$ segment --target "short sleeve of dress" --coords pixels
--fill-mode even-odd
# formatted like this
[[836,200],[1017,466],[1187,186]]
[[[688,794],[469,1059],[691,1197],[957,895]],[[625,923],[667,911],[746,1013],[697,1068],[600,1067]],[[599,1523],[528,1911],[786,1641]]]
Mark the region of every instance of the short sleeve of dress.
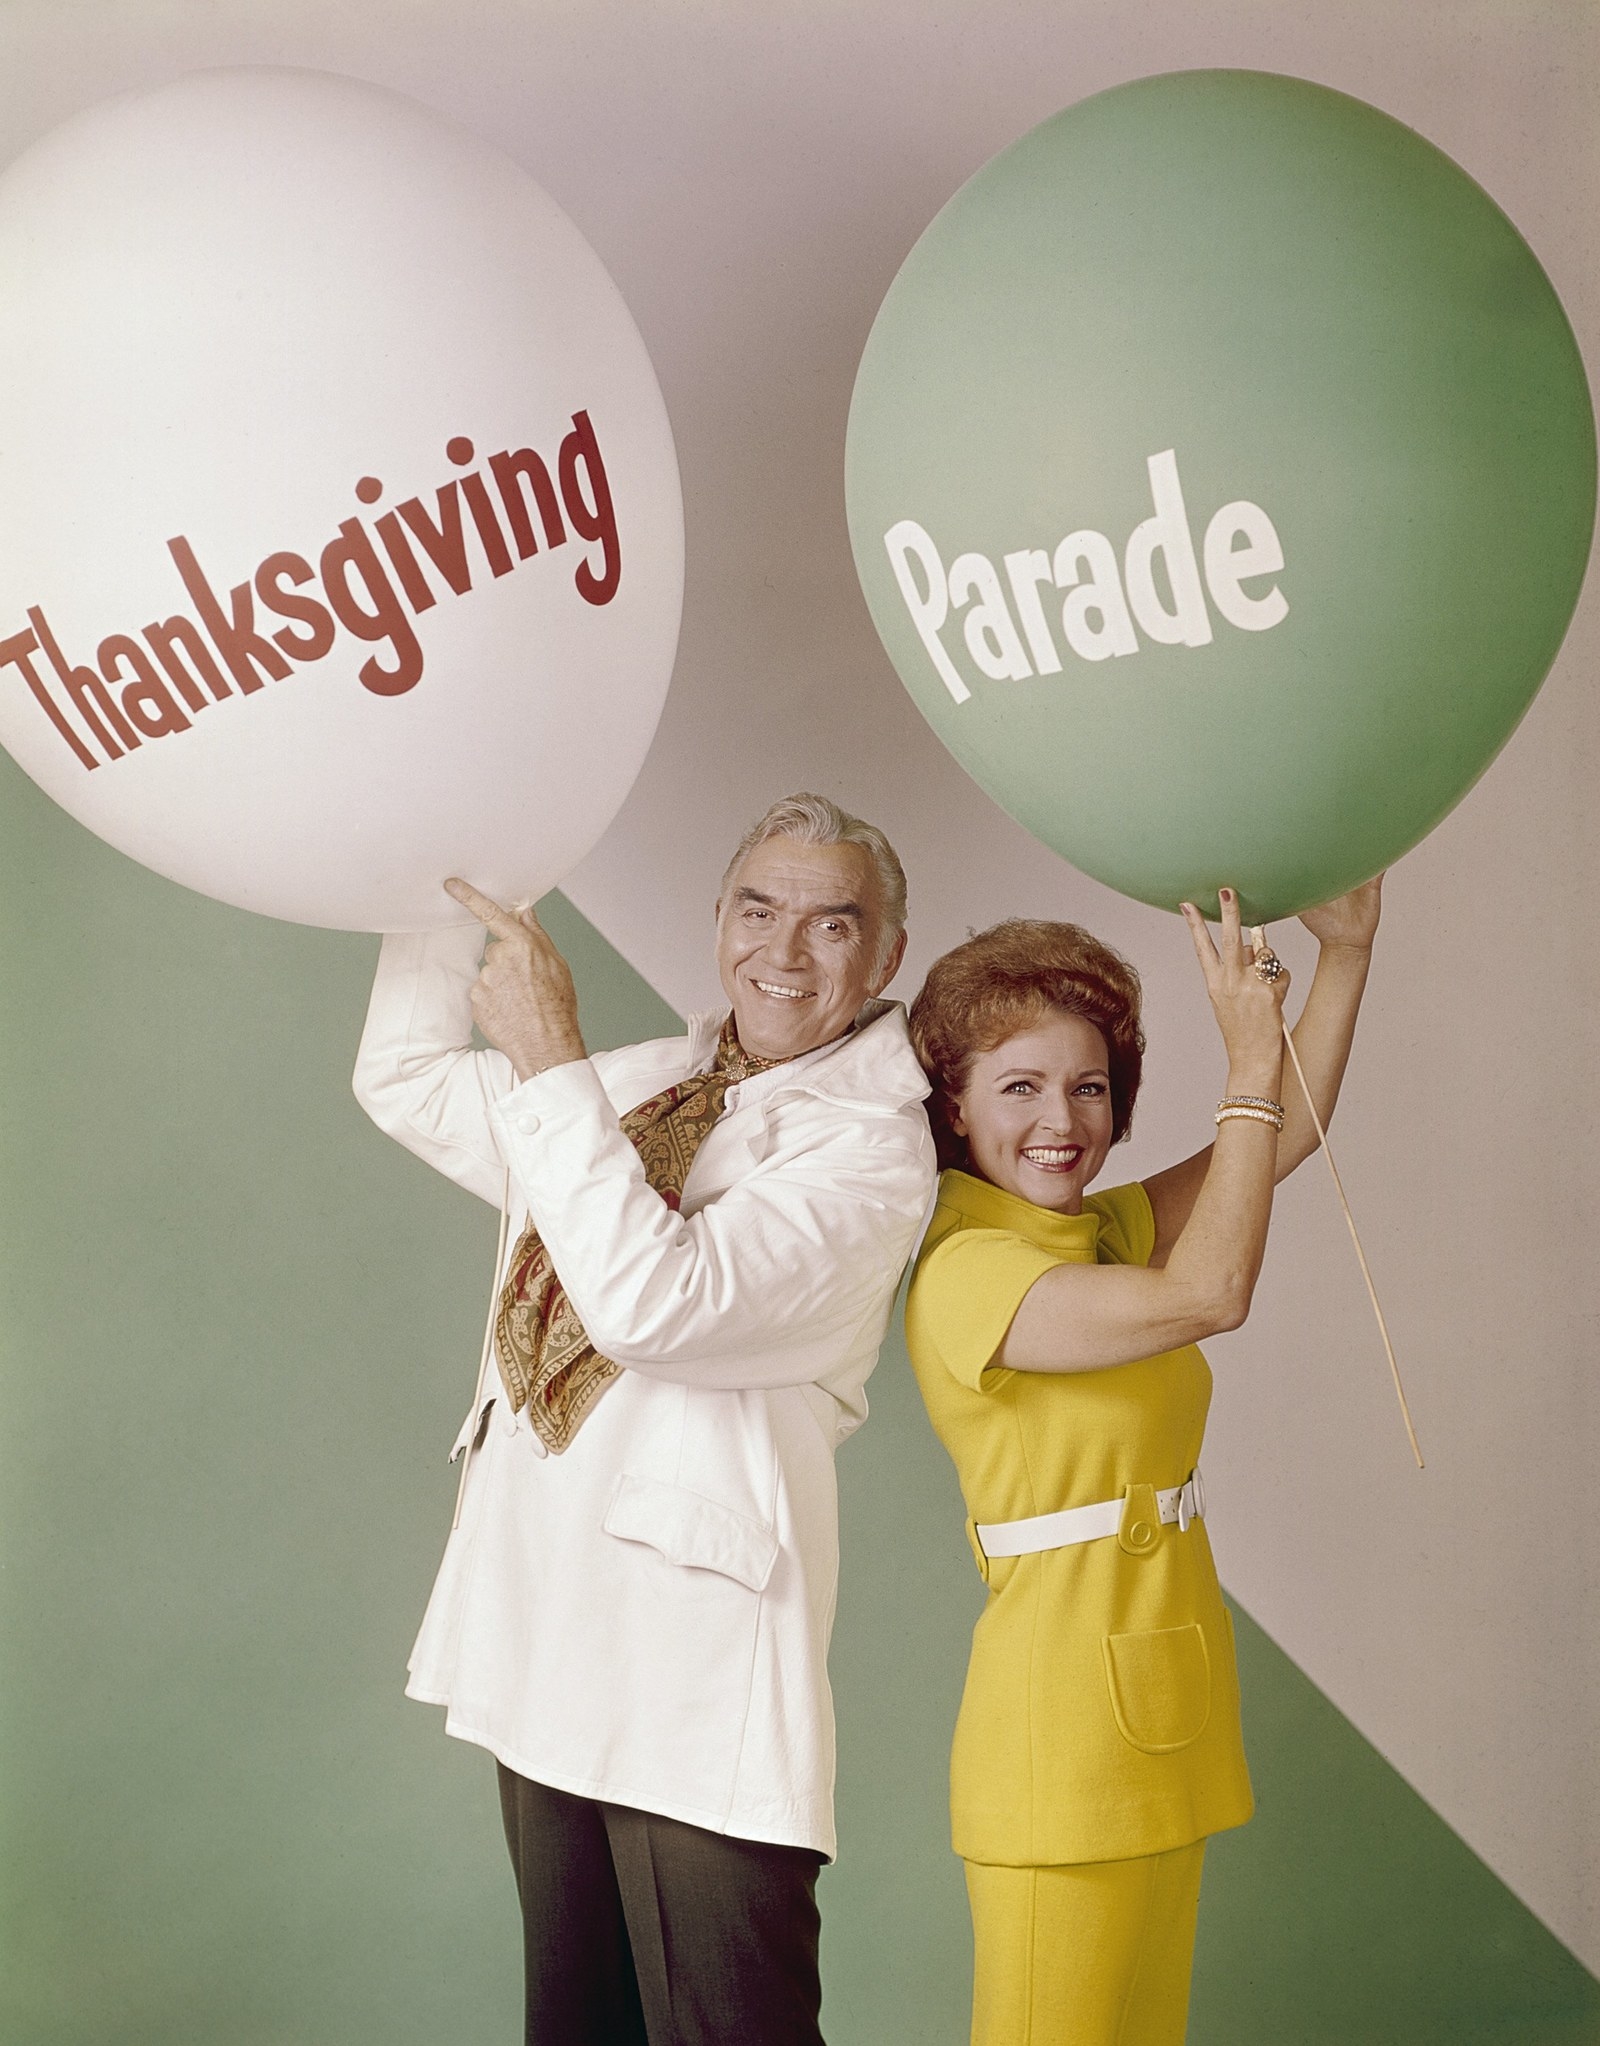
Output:
[[987,1392],[1011,1374],[997,1370],[984,1377],[1027,1291],[1061,1260],[1018,1235],[998,1229],[962,1228],[935,1244],[919,1262],[909,1290],[906,1311],[907,1336],[914,1352],[934,1355],[963,1387]]
[[1094,1211],[1101,1220],[1097,1253],[1099,1262],[1144,1266],[1148,1264],[1155,1245],[1156,1225],[1149,1197],[1142,1182],[1134,1182],[1086,1197],[1085,1207]]

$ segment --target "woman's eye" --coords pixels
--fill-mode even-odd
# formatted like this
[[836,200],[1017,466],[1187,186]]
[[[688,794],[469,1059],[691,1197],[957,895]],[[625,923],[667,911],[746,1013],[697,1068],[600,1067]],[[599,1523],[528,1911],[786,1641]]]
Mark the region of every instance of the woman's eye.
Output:
[[1005,1093],[1023,1095],[1030,1094],[1035,1091],[1031,1083],[1019,1080],[1008,1084],[1004,1090]]
[[1097,1097],[1104,1096],[1107,1091],[1106,1083],[1097,1081],[1081,1083],[1075,1091],[1081,1094]]

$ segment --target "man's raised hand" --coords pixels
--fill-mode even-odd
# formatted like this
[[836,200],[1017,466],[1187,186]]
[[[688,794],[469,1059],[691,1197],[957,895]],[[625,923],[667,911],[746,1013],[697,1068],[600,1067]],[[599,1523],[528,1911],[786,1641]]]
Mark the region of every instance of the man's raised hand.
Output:
[[510,1058],[520,1081],[553,1066],[587,1057],[579,1026],[576,995],[570,969],[530,908],[508,910],[461,878],[445,881],[445,891],[483,924],[492,937],[471,996],[473,1017],[486,1039]]

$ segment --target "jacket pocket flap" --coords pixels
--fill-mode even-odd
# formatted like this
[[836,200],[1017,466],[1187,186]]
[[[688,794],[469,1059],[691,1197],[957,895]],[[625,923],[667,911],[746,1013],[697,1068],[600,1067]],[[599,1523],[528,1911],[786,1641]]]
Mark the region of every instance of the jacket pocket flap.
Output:
[[1192,1743],[1206,1727],[1210,1708],[1210,1674],[1207,1647],[1202,1627],[1193,1623],[1184,1626],[1104,1637],[1103,1644],[1110,1701],[1119,1730],[1131,1746],[1150,1754],[1171,1753]]
[[603,1524],[605,1531],[621,1539],[646,1544],[678,1566],[710,1570],[731,1578],[758,1592],[766,1588],[779,1547],[774,1529],[734,1509],[680,1486],[624,1472],[619,1475]]

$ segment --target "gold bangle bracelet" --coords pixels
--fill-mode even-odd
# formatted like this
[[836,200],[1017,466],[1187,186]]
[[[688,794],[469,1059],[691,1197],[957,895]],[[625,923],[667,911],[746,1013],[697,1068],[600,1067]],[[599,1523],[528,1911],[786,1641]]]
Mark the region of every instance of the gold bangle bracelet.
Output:
[[1283,1117],[1261,1108],[1238,1105],[1229,1105],[1218,1108],[1213,1121],[1219,1126],[1226,1121],[1240,1119],[1258,1122],[1270,1127],[1277,1133],[1281,1133],[1283,1128]]
[[1219,1104],[1219,1108],[1242,1107],[1258,1108],[1269,1111],[1281,1119],[1285,1113],[1283,1104],[1269,1097],[1243,1095],[1224,1097]]

